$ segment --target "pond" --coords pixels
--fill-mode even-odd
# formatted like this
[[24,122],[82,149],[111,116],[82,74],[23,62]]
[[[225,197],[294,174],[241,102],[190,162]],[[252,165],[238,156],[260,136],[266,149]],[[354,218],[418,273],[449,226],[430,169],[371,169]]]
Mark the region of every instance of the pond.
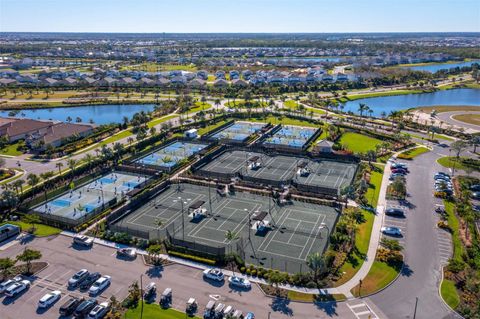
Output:
[[466,67],[470,66],[475,63],[480,63],[480,60],[477,60],[473,61],[469,61],[453,63],[437,63],[424,65],[414,66],[406,66],[401,68],[405,68],[416,71],[424,71],[432,73],[434,73],[438,71],[443,69],[447,69],[459,67]]
[[[82,106],[66,107],[35,109],[24,109],[16,113],[16,118],[25,118],[47,120],[51,120],[66,121],[69,116],[72,120],[75,123],[78,116],[83,122],[89,122],[93,119],[93,123],[97,124],[122,123],[124,117],[132,118],[134,114],[141,111],[148,112],[152,111],[155,105],[151,104],[137,104],[125,105],[114,104],[110,105],[98,105]],[[10,110],[0,110],[0,117],[5,117],[9,116]]]
[[369,108],[373,110],[373,116],[380,117],[383,111],[388,115],[392,111],[405,110],[411,108],[422,106],[453,105],[458,105],[479,106],[480,111],[480,90],[476,89],[453,89],[451,90],[444,90],[431,93],[427,93],[403,95],[378,97],[359,99],[345,103],[344,112],[350,111],[358,114],[358,108],[360,103],[364,103],[368,105]]

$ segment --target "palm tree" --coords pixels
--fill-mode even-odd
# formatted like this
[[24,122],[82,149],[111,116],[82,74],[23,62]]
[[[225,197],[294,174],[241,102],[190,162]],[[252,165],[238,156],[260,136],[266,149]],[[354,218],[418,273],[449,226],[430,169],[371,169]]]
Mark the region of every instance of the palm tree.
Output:
[[91,170],[91,165],[95,158],[94,157],[94,156],[89,153],[88,153],[84,156],[83,160],[87,163],[89,170]]
[[361,118],[363,116],[363,112],[367,111],[370,108],[364,103],[359,103],[359,107],[358,110],[360,114]]
[[54,175],[55,174],[51,171],[48,171],[41,174],[40,173],[40,177],[44,180],[43,185],[44,193],[45,197],[45,201],[47,201],[47,191],[50,185],[50,177],[51,179]]
[[67,164],[71,172],[71,173],[72,179],[75,173],[75,167],[77,163],[77,161],[75,159],[71,158],[67,160]]
[[327,266],[324,258],[320,253],[316,252],[307,256],[307,265],[312,269],[314,277],[315,282],[317,281],[321,274],[325,272]]
[[60,176],[61,172],[61,168],[65,165],[61,162],[56,163],[55,165],[58,169],[58,173]]
[[40,182],[40,178],[35,174],[33,173],[29,173],[26,178],[28,182],[32,189],[32,193],[34,193],[35,186]]
[[233,241],[237,239],[238,239],[238,234],[236,232],[229,230],[228,229],[225,233],[225,239],[229,242]]
[[32,261],[40,259],[42,257],[42,253],[40,251],[32,249],[26,247],[23,252],[23,253],[17,256],[16,258],[17,260],[22,261],[26,263],[26,273],[29,274],[31,273],[31,263]]
[[[17,192],[17,194],[22,193],[23,193],[23,185],[25,182],[26,181],[20,179],[15,181],[14,180],[13,184]],[[21,191],[19,192],[18,193],[18,188]]]

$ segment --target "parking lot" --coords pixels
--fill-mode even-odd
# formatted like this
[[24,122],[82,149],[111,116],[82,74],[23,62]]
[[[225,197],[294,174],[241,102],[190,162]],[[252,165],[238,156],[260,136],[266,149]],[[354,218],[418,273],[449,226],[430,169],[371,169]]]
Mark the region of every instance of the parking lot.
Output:
[[[115,249],[95,244],[92,249],[76,250],[71,247],[72,238],[61,235],[53,238],[42,238],[27,242],[28,246],[42,252],[42,260],[49,263],[48,267],[39,273],[29,290],[13,300],[6,300],[5,296],[0,296],[2,300],[0,304],[0,318],[5,319],[42,318],[47,319],[59,318],[59,307],[68,299],[66,294],[78,296],[78,291],[68,291],[66,283],[70,276],[81,268],[86,268],[92,271],[98,271],[112,276],[112,284],[99,296],[99,301],[114,295],[120,300],[128,294],[128,286],[142,275],[144,285],[154,281],[157,286],[157,295],[154,301],[158,303],[161,292],[167,287],[171,287],[173,291],[173,298],[172,307],[181,310],[185,310],[186,301],[191,297],[195,297],[199,305],[198,309],[200,314],[209,300],[213,300],[231,305],[245,313],[252,310],[258,318],[267,318],[270,311],[273,319],[302,318],[325,318],[329,316],[319,309],[329,308],[326,304],[319,308],[316,304],[285,302],[265,297],[257,286],[253,285],[251,290],[240,290],[230,287],[227,282],[221,283],[213,283],[202,279],[202,271],[185,266],[174,264],[161,268],[153,268],[144,265],[141,256],[131,262],[117,258]],[[49,309],[43,312],[37,312],[37,302],[46,292],[53,289],[62,291],[62,299]],[[0,250],[0,258],[15,256],[24,249],[25,244],[16,243]],[[338,315],[342,318],[355,318],[347,307],[332,305]]]
[[[212,253],[216,249],[237,249],[241,249],[240,253],[245,256],[246,261],[285,271],[296,272],[306,269],[305,259],[312,252],[322,252],[326,244],[326,230],[319,229],[323,222],[331,231],[338,217],[338,212],[332,207],[294,201],[289,205],[279,207],[269,197],[240,192],[223,196],[219,195],[214,188],[209,191],[207,187],[180,183],[180,187],[173,185],[158,196],[114,225],[112,229],[116,231],[124,231],[134,234],[152,237],[163,235],[162,231],[166,228],[176,239],[212,248]],[[189,210],[189,206],[199,201],[204,202],[203,206],[207,211],[206,217],[199,219],[193,217]],[[258,232],[254,227],[254,216],[261,213],[271,211],[261,220],[268,222],[270,230],[263,232]],[[231,231],[237,234],[241,239],[240,248],[236,245],[229,248],[225,248],[229,242],[225,237],[226,231]],[[161,226],[157,226],[158,220],[162,221]],[[182,201],[184,212],[182,216]]]

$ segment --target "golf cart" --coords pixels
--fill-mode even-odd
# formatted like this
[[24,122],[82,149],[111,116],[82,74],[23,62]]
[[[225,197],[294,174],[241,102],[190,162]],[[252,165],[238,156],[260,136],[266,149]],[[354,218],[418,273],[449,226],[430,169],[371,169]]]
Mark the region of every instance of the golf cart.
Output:
[[204,314],[203,318],[204,317],[206,319],[213,318],[214,314],[215,301],[211,300],[210,300],[205,307]]
[[154,282],[150,282],[145,288],[144,293],[144,299],[148,300],[152,298],[155,295],[156,291],[156,284]]
[[168,308],[170,305],[172,301],[172,289],[170,288],[166,288],[163,292],[160,298],[160,304],[162,308]]
[[186,313],[190,315],[194,314],[196,311],[198,306],[196,301],[195,298],[189,298],[186,304]]

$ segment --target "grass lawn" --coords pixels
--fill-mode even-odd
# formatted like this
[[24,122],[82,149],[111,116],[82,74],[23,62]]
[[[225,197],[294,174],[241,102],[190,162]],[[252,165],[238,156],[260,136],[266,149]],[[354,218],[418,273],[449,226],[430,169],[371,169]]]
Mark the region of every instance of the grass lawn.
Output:
[[455,170],[467,170],[471,169],[475,171],[479,171],[476,167],[464,165],[461,161],[462,157],[458,160],[454,157],[445,156],[438,159],[437,160],[438,163],[444,167],[448,168],[452,168],[455,167]]
[[[367,253],[375,215],[371,212],[363,210],[363,214],[365,218],[365,222],[359,225],[355,239],[355,245],[357,248],[358,252],[353,253],[347,261],[343,265],[339,271],[343,274],[341,278],[334,283],[334,286],[339,286],[351,279],[362,265],[364,261],[362,256]],[[370,184],[366,196],[368,201],[371,206],[376,207],[380,191],[383,174],[383,167],[379,165],[374,165],[382,170],[377,172],[376,171],[372,172],[370,179]]]
[[[456,115],[452,115],[454,119],[462,122],[476,125],[480,125],[480,114],[460,114]],[[480,111],[480,108],[478,108],[479,109]]]
[[454,282],[450,280],[444,279],[441,284],[441,288],[440,289],[441,295],[445,302],[453,309],[454,309],[459,305],[460,301],[460,299]]
[[425,113],[429,113],[434,110],[438,113],[446,112],[459,111],[479,111],[480,107],[478,106],[458,105],[435,105],[437,106],[422,107],[414,108],[415,110],[419,110],[425,112]]
[[397,157],[401,159],[405,159],[410,160],[424,153],[429,152],[429,149],[425,147],[421,146],[419,146],[401,153]]
[[454,211],[455,203],[445,200],[444,199],[444,204],[445,210],[448,214],[447,222],[452,230],[452,235],[453,255],[453,259],[462,260],[462,256],[464,252],[464,248],[459,235],[459,222],[455,214],[455,209]]
[[0,153],[1,155],[18,156],[23,154],[23,152],[17,150],[17,148],[24,142],[19,142],[15,143],[6,145],[3,149],[0,149]]
[[292,301],[303,302],[327,301],[342,301],[346,300],[346,296],[342,294],[322,295],[316,295],[293,291],[288,291],[288,299]]
[[424,91],[420,90],[393,90],[391,91],[377,92],[349,95],[346,97],[342,97],[338,99],[340,102],[344,102],[356,100],[360,99],[377,97],[388,96],[402,95],[413,94],[424,93]]
[[178,117],[178,115],[177,115],[171,114],[173,115],[169,115],[154,119],[147,123],[148,127],[150,128],[157,125],[169,120],[173,118]]
[[[54,227],[42,224],[37,224],[35,225],[36,231],[35,229],[34,235],[38,236],[39,237],[43,237],[60,234],[59,233],[63,230]],[[16,225],[20,227],[21,227],[22,231],[26,231],[32,227],[32,225],[25,223],[21,221],[9,221],[5,223],[7,223]]]
[[[188,317],[185,313],[172,309],[162,309],[158,304],[154,303],[150,304],[144,303],[143,319],[183,319],[188,318],[199,319],[201,318],[196,316],[192,317]],[[136,308],[128,310],[125,315],[125,319],[139,319],[140,317],[141,308],[140,303]]]
[[351,290],[352,294],[356,297],[360,296],[360,295],[364,296],[375,292],[385,287],[398,276],[399,270],[391,267],[385,263],[375,260],[368,274],[363,280],[361,289],[359,292],[359,287],[358,285]]
[[203,102],[196,102],[194,107],[190,108],[189,112],[196,112],[204,110],[207,110],[211,108],[213,106],[209,103]]
[[340,137],[339,143],[345,146],[349,150],[355,153],[364,153],[370,150],[375,150],[375,146],[383,142],[378,139],[357,133],[350,132],[346,132]]
[[297,108],[298,104],[296,101],[292,100],[287,100],[284,102],[284,106],[287,108],[293,108],[293,109]]
[[265,118],[250,118],[246,121],[257,122],[271,123],[275,125],[277,124],[292,125],[293,125],[319,128],[320,126],[307,121],[289,118],[287,117],[281,117],[281,118],[273,116],[269,116]]
[[228,122],[230,120],[222,120],[214,124],[210,125],[207,126],[203,128],[199,128],[198,131],[198,135],[203,135],[211,131]]

